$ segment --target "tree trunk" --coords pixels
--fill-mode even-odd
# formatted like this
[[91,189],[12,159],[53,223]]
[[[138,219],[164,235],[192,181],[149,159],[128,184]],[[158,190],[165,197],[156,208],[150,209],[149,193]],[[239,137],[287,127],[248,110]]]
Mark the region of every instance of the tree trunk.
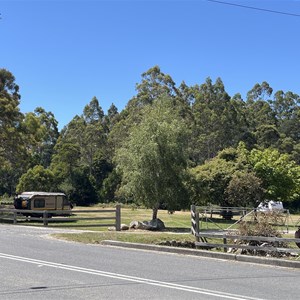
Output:
[[154,209],[153,207],[152,220],[153,220],[157,219],[158,209],[156,206]]

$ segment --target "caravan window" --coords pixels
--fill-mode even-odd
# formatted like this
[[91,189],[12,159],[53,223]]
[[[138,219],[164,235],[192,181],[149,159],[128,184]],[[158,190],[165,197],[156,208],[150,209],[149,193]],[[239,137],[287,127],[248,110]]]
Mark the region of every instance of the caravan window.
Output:
[[45,206],[45,199],[43,198],[36,198],[38,199],[34,199],[34,208],[44,208]]

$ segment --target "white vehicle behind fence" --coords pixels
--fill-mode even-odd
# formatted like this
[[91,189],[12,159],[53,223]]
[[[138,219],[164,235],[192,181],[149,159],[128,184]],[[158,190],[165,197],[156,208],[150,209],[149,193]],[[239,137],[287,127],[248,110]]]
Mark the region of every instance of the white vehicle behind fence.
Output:
[[257,210],[257,211],[264,212],[281,211],[283,211],[284,210],[283,205],[281,201],[275,201],[272,200],[268,201],[262,202],[258,205]]

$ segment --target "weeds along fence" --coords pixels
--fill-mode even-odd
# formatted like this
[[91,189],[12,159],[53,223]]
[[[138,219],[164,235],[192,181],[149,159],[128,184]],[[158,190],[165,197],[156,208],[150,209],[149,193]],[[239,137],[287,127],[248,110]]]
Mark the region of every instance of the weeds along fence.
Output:
[[[234,230],[230,229],[232,225],[227,228],[220,228],[208,230],[200,227],[201,221],[201,213],[203,208],[192,205],[191,208],[191,232],[195,237],[196,241],[195,245],[200,248],[210,249],[215,248],[223,248],[224,252],[227,252],[228,248],[255,251],[275,252],[278,253],[283,252],[296,253],[300,253],[300,249],[284,247],[282,245],[291,243],[300,245],[300,238],[290,238],[269,237],[261,236],[249,236],[236,234]],[[240,220],[242,220],[250,214],[256,214],[255,210],[241,215]],[[208,238],[214,241],[209,243]],[[215,240],[220,240],[220,242],[216,243]],[[221,211],[223,208],[219,208]],[[258,246],[257,244],[261,242]]]
[[[11,222],[14,224],[24,224],[24,222],[35,222],[42,223],[44,227],[54,223],[63,224],[67,224],[67,227],[105,227],[114,226],[117,232],[121,230],[121,205],[116,205],[115,209],[72,210],[73,211],[59,210],[51,211],[47,210],[43,210],[39,211],[35,210],[24,210],[12,209],[0,208],[0,221],[5,222]],[[86,222],[78,225],[77,221],[84,221]]]

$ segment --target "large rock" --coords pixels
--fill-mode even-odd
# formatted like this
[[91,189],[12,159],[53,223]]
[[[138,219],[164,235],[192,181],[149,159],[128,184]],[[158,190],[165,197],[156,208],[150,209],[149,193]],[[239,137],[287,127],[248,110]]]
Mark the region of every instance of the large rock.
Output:
[[[122,232],[123,231],[130,229],[129,228],[129,226],[125,224],[121,224],[120,228]],[[108,227],[108,231],[116,231],[116,227],[114,226],[112,227]]]
[[164,222],[159,219],[154,219],[150,221],[143,221],[142,223],[148,227],[148,230],[164,230],[165,228]]
[[132,221],[129,226],[130,229],[134,229],[151,230],[161,230],[165,229],[165,226],[163,222],[159,219],[153,219],[155,220],[139,222],[140,221]]
[[129,226],[125,224],[121,224],[121,229],[122,231],[129,230]]
[[143,222],[136,221],[132,221],[129,226],[130,229],[135,229],[148,230],[148,226],[144,224],[143,223]]

